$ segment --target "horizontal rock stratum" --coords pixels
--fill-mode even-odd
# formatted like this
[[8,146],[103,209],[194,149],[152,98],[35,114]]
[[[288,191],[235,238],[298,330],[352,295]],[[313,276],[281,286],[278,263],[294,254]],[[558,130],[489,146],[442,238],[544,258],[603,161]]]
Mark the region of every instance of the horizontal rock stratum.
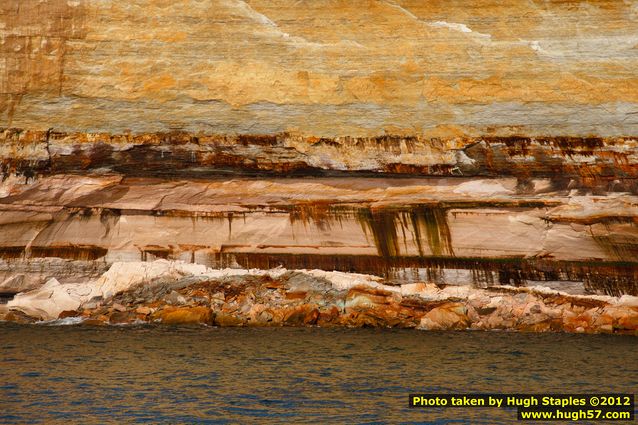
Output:
[[615,295],[638,294],[638,235],[637,231],[638,197],[626,192],[607,192],[595,195],[588,189],[554,188],[551,179],[529,179],[523,191],[517,178],[415,178],[270,178],[162,179],[101,173],[90,175],[56,175],[27,179],[18,176],[4,180],[5,196],[0,197],[0,215],[3,232],[0,236],[1,277],[0,292],[16,292],[16,277],[25,289],[43,284],[50,272],[57,269],[57,278],[75,281],[92,278],[116,261],[134,261],[164,258],[219,267],[270,268],[281,266],[289,268],[317,268],[382,275],[412,281],[427,280],[444,284],[472,284],[480,286],[495,284],[535,285],[580,286],[580,290]]
[[532,137],[516,136],[504,137],[490,136],[437,138],[421,136],[329,137],[303,137],[285,133],[269,135],[217,135],[205,133],[192,134],[181,132],[133,134],[87,133],[66,133],[52,130],[38,131],[15,129],[0,129],[0,166],[4,174],[21,174],[28,178],[38,174],[114,172],[130,176],[171,177],[210,177],[222,175],[284,176],[374,176],[385,175],[408,176],[510,176],[519,179],[518,193],[528,191],[529,179],[535,177],[550,178],[555,189],[572,189],[587,188],[599,191],[628,192],[638,193],[638,137]]
[[293,131],[312,136],[376,136],[384,134],[424,134],[435,137],[458,135],[636,136],[638,128],[638,48],[638,9],[634,1],[496,1],[344,0],[209,0],[163,1],[139,0],[2,0],[0,12],[0,126],[44,130],[140,133],[175,130],[215,133],[266,134]]

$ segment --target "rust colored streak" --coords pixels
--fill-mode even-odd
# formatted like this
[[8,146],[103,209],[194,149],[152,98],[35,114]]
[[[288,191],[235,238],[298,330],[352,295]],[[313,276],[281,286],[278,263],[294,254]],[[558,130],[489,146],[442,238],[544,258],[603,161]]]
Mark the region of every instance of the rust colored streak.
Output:
[[451,235],[447,220],[447,210],[440,208],[420,205],[397,208],[378,209],[362,208],[358,210],[357,218],[363,227],[372,234],[380,256],[385,257],[393,257],[401,255],[399,236],[397,228],[402,228],[403,246],[407,245],[405,229],[412,232],[415,243],[421,256],[425,253],[423,244],[427,243],[431,255],[439,256],[444,255],[453,255]]
[[6,246],[0,248],[0,258],[5,259],[15,259],[24,257],[25,253],[25,246]]
[[249,253],[224,252],[219,255],[219,266],[229,267],[236,263],[246,268],[256,268],[267,269],[281,267],[292,269],[318,269],[377,275],[392,279],[401,271],[419,268],[427,270],[432,277],[444,269],[459,269],[470,270],[473,275],[473,284],[481,286],[500,284],[521,285],[525,280],[542,281],[583,281],[586,288],[592,291],[599,291],[616,296],[624,294],[638,295],[638,263],[632,262],[559,261],[547,259],[525,258],[470,258],[423,256],[405,256],[341,255]]
[[[524,182],[534,177],[552,178],[557,188],[592,188],[603,191],[638,191],[638,167],[633,159],[637,153],[631,137],[603,138],[553,137],[540,138],[516,137],[480,137],[446,141],[413,137],[339,138],[294,137],[284,133],[273,135],[198,135],[180,132],[137,134],[99,134],[50,132],[50,137],[30,137],[31,132],[5,128],[0,138],[11,145],[16,133],[20,133],[20,146],[30,145],[31,149],[22,149],[4,153],[1,159],[4,168],[19,171],[28,166],[38,173],[84,172],[88,170],[107,169],[127,175],[154,177],[184,177],[243,174],[252,175],[338,175],[361,176],[363,172],[370,176],[391,175],[447,176],[513,176]],[[327,146],[337,163],[341,152],[348,157],[356,149],[374,159],[375,166],[369,168],[333,169],[328,165],[319,166],[311,165],[326,154],[313,148]],[[423,154],[423,162],[415,164],[398,163],[386,154]],[[44,147],[51,151],[50,161],[29,158],[27,153]],[[450,154],[455,154],[458,145],[469,161],[449,162]],[[591,157],[589,161],[580,161],[577,156]]]
[[30,256],[37,258],[51,257],[67,259],[88,261],[100,259],[106,255],[108,251],[106,248],[90,245],[66,245],[64,246],[38,246],[30,248]]

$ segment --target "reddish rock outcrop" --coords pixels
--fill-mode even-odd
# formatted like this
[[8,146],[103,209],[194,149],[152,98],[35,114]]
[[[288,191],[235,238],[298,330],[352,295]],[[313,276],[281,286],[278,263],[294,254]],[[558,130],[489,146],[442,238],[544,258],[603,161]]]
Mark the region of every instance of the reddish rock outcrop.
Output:
[[46,305],[57,305],[63,295],[68,306],[72,301],[68,295],[50,285],[51,294],[45,303],[43,291],[17,298],[2,314],[5,320],[25,322],[39,318],[60,319],[76,318],[87,324],[123,324],[158,323],[168,325],[261,326],[322,326],[415,328],[427,330],[513,330],[529,332],[569,332],[638,334],[638,297],[582,296],[570,295],[545,288],[517,288],[509,286],[499,286],[486,289],[420,283],[397,285],[372,276],[314,270],[289,271],[281,269],[267,271],[213,270],[171,264],[165,261],[156,263],[158,273],[148,269],[148,263],[124,263],[131,274],[136,267],[142,267],[146,275],[156,277],[137,280],[122,275],[122,268],[97,281],[93,286],[105,288],[119,287],[119,291],[110,295],[100,296],[97,289],[84,296],[88,292],[76,291],[77,310],[50,310],[54,316],[42,317]]

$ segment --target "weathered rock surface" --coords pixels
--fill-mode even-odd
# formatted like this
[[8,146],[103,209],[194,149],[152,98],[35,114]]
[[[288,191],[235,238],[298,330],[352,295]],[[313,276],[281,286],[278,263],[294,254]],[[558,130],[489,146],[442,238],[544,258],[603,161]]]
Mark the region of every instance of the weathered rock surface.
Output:
[[50,279],[46,284],[34,290],[18,294],[8,303],[9,309],[18,310],[33,317],[39,318],[44,320],[58,317],[64,311],[75,310],[83,304],[95,300],[110,298],[116,294],[126,290],[132,286],[141,284],[161,277],[167,279],[177,279],[184,276],[199,276],[207,270],[206,266],[178,262],[158,261],[157,262],[125,263],[115,263],[98,279],[85,283],[70,283],[62,284],[54,278]]
[[56,175],[14,185],[0,201],[0,257],[0,271],[5,280],[21,275],[25,285],[38,286],[51,277],[74,283],[93,279],[114,261],[135,261],[162,258],[185,261],[212,267],[319,269],[366,273],[449,284],[471,284],[482,286],[497,284],[535,285],[537,281],[579,283],[582,290],[617,295],[638,293],[638,235],[637,231],[638,197],[622,192],[603,195],[554,188],[548,179],[530,179],[528,189],[520,194],[516,178],[471,179],[467,178],[375,179],[355,178],[271,179],[165,180],[125,177],[113,174],[100,176]]
[[602,136],[635,135],[638,129],[637,103],[638,23],[636,4],[632,1],[605,0],[572,2],[439,2],[413,0],[337,1],[192,0],[175,2],[139,0],[2,0],[0,12],[0,125],[45,130],[52,127],[63,131],[150,132],[180,129],[195,132],[271,134],[291,130],[314,136],[377,136],[385,133],[447,135],[468,134]]
[[[513,2],[334,1],[190,0],[176,2],[137,0],[6,0],[0,3],[0,300],[9,299],[11,320],[87,316],[95,323],[128,323],[135,320],[244,326],[249,324],[410,326],[437,330],[459,328],[633,332],[635,311],[621,302],[623,294],[638,295],[638,9],[631,1]],[[275,276],[272,271],[243,275],[242,268],[269,270],[280,266],[308,271]],[[540,285],[560,290],[562,296],[526,289]],[[593,293],[617,297],[573,302]],[[410,298],[401,292],[411,284],[422,285]],[[381,282],[354,273],[375,274]],[[158,258],[189,263],[152,262]]]
[[5,174],[18,173],[30,178],[38,174],[65,173],[112,172],[141,177],[207,177],[231,174],[301,176],[340,175],[376,175],[383,174],[441,176],[513,176],[519,180],[519,190],[527,191],[530,178],[550,178],[555,187],[587,188],[599,191],[638,191],[635,181],[638,176],[638,137],[525,137],[521,136],[499,137],[494,136],[433,138],[420,135],[361,137],[305,137],[288,134],[260,135],[213,135],[206,133],[192,134],[180,132],[139,134],[73,133],[11,129],[2,129],[0,133],[0,163]]
[[396,285],[373,276],[314,270],[214,270],[188,264],[161,260],[150,263],[117,263],[102,278],[83,286],[62,285],[53,280],[40,289],[20,295],[8,304],[8,310],[3,313],[5,320],[26,320],[24,313],[33,319],[48,319],[78,317],[87,324],[160,323],[168,325],[202,324],[221,326],[331,326],[416,328],[429,330],[496,329],[543,332],[554,331],[638,334],[638,297],[574,296],[544,288],[518,288],[507,286],[481,289],[420,283]]

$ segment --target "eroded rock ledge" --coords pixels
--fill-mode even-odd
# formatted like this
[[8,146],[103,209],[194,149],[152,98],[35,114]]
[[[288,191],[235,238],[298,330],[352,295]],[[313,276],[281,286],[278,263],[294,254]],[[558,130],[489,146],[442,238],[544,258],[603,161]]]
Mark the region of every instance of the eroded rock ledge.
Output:
[[501,291],[504,286],[526,287],[545,286],[573,295],[638,296],[638,197],[636,192],[638,143],[633,137],[461,137],[445,139],[401,136],[313,138],[282,133],[268,136],[230,136],[180,133],[120,134],[61,133],[8,129],[1,132],[0,155],[3,176],[0,197],[0,297],[7,299],[19,292],[42,287],[53,275],[63,285],[87,285],[116,263],[168,259],[216,269],[314,269],[376,275],[396,284],[466,285],[468,291]]
[[14,129],[0,129],[0,163],[4,174],[21,174],[29,178],[40,174],[101,172],[109,171],[131,176],[176,177],[207,177],[226,174],[303,176],[358,175],[463,176],[513,176],[519,180],[519,191],[524,192],[529,189],[529,178],[550,178],[555,188],[592,188],[600,192],[623,191],[638,193],[638,140],[634,137],[528,137],[522,136],[500,137],[495,136],[439,138],[416,136],[339,137],[330,138],[301,136],[285,133],[269,135],[227,135],[193,134],[181,132],[135,134],[71,133]]
[[301,326],[396,327],[435,330],[453,329],[590,332],[638,334],[638,297],[574,296],[540,287],[523,289],[506,286],[485,289],[417,283],[397,285],[374,276],[315,270],[258,270],[210,269],[203,266],[159,260],[151,263],[116,263],[100,279],[84,284],[61,284],[53,279],[39,289],[19,295],[9,303],[3,314],[4,320],[24,322],[57,319],[93,325],[156,323],[175,325],[198,324],[221,326]]
[[612,295],[638,294],[638,197],[622,192],[597,195],[554,189],[549,179],[530,179],[527,193],[518,194],[516,178],[311,178],[232,178],[207,180],[132,178],[116,174],[76,175],[63,174],[30,180],[15,177],[5,180],[4,193],[0,193],[0,294],[42,285],[51,273],[63,282],[79,282],[94,278],[115,261],[181,260],[211,267],[318,269],[371,274],[404,281],[427,281],[440,284],[465,284],[484,287],[496,284],[556,286],[560,290],[579,282],[582,291]]

